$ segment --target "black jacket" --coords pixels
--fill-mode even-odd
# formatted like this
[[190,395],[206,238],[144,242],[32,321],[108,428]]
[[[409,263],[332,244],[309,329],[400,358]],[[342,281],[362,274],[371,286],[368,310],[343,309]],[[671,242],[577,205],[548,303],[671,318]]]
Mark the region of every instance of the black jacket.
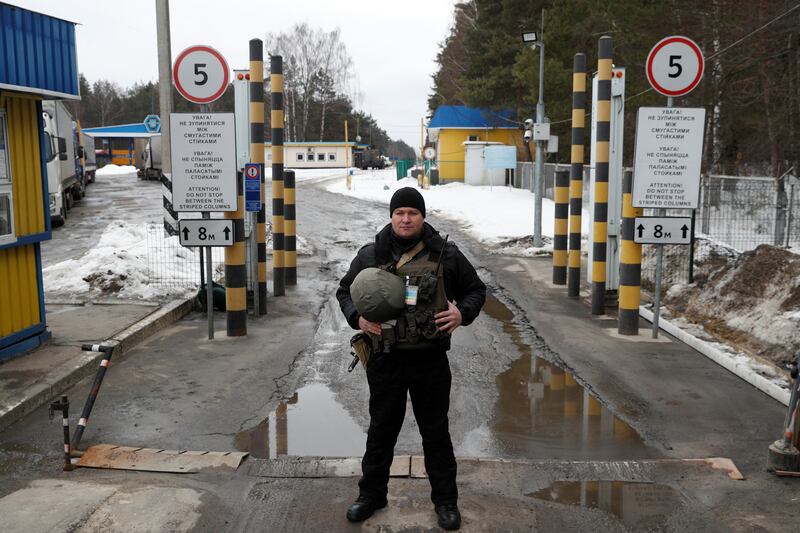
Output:
[[[477,274],[474,268],[453,242],[448,241],[442,261],[446,295],[448,300],[454,301],[462,315],[462,325],[466,326],[472,323],[478,315],[485,301],[486,287]],[[358,273],[365,268],[382,266],[393,261],[391,246],[391,225],[387,224],[375,237],[375,242],[366,245],[360,249],[353,260],[347,273],[342,279],[336,293],[341,309],[349,324],[354,329],[359,329],[358,322],[359,316],[350,294],[350,286]],[[425,243],[425,249],[437,257],[445,241],[434,228],[424,222],[422,239]]]

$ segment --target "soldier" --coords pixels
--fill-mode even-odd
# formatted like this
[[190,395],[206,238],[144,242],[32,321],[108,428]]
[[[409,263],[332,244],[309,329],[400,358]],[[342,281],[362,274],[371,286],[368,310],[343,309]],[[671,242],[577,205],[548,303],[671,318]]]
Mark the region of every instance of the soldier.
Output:
[[[451,335],[459,326],[473,323],[484,303],[486,288],[473,267],[453,243],[447,243],[434,228],[424,221],[426,212],[424,198],[415,188],[405,187],[395,192],[390,203],[391,221],[375,236],[375,242],[361,247],[336,293],[342,311],[351,327],[370,335],[375,347],[366,368],[370,394],[369,406],[370,420],[358,496],[347,512],[348,521],[362,521],[387,504],[387,488],[395,444],[404,419],[407,397],[410,393],[413,410],[422,438],[426,469],[431,486],[431,498],[441,527],[452,531],[460,527],[461,517],[457,505],[456,464],[449,432],[448,417],[451,376],[447,355]],[[392,305],[381,300],[394,299],[386,291],[396,290],[397,283],[381,284],[372,267],[399,276],[404,288],[404,307],[397,311],[395,319],[386,321],[385,310]]]

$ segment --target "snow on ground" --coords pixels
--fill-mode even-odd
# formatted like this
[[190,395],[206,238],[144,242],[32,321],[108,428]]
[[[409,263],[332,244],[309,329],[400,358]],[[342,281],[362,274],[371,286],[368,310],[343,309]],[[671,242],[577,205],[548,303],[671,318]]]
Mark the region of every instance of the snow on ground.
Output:
[[718,340],[734,345],[740,351],[749,353],[781,366],[792,360],[800,349],[800,257],[779,247],[764,245],[742,254],[708,241],[697,240],[707,248],[700,246],[694,284],[675,285],[667,292],[665,303],[671,312],[703,327]]
[[[195,287],[182,286],[166,287],[155,284],[149,262],[151,253],[148,249],[148,224],[131,224],[122,220],[115,220],[106,227],[96,246],[78,259],[69,259],[43,269],[44,287],[46,292],[100,295],[136,299],[153,299],[186,296],[196,291]],[[171,237],[177,247],[159,247],[159,251],[170,256],[157,258],[162,264],[185,265],[187,268],[170,268],[172,274],[177,282],[196,270],[197,260],[193,252],[176,244],[178,237]]]
[[101,168],[96,171],[96,176],[109,176],[132,175],[136,176],[137,170],[135,166],[120,166],[113,164],[107,164]]
[[[457,223],[475,238],[495,250],[512,255],[529,256],[553,249],[549,242],[541,249],[534,248],[530,240],[534,224],[534,199],[530,191],[502,186],[472,186],[461,183],[450,183],[445,185],[432,186],[429,190],[419,189],[425,199],[427,211]],[[326,188],[331,192],[383,203],[388,205],[392,195],[397,189],[408,186],[417,187],[417,179],[409,178],[397,180],[395,168],[381,170],[357,172],[353,177],[351,190],[347,189],[345,178],[334,181]],[[542,235],[552,238],[554,223],[554,201],[544,198],[542,210]],[[588,216],[584,210],[583,223],[583,232],[588,233]]]
[[748,354],[737,350],[726,344],[715,341],[716,337],[708,333],[702,325],[696,324],[687,320],[683,317],[671,317],[669,319],[672,324],[689,333],[695,337],[702,340],[714,348],[730,356],[737,365],[741,365],[766,378],[781,388],[786,389],[790,388],[790,382],[787,378],[788,373],[782,370],[773,364],[760,361]]
[[[187,297],[195,294],[199,286],[199,256],[195,250],[181,246],[177,236],[167,237],[160,225],[143,223],[132,224],[122,220],[115,220],[105,228],[97,245],[78,259],[69,259],[43,269],[44,288],[47,293],[86,295],[93,297],[112,297],[149,300],[169,298]],[[213,247],[214,279],[218,279],[223,275],[224,247]],[[314,253],[313,247],[299,235],[297,241],[298,255],[310,255]]]
[[[297,169],[287,168],[284,170],[293,170],[295,173],[295,179],[296,183],[340,176],[345,180],[346,174],[344,168],[328,168],[306,169]],[[271,168],[267,168],[265,171],[265,176],[268,180],[272,178]],[[358,172],[357,168],[352,170]]]

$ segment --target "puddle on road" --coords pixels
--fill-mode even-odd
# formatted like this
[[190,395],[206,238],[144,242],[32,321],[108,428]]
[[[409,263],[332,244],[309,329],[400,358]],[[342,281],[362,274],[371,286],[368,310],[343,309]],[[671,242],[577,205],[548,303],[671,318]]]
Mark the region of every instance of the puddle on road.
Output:
[[559,481],[539,491],[527,494],[527,496],[546,501],[603,510],[619,518],[626,526],[636,529],[655,529],[662,525],[670,514],[680,506],[680,497],[673,489],[665,485],[636,482],[606,481]]
[[522,326],[514,322],[514,316],[511,310],[493,295],[488,295],[483,311],[490,317],[498,321],[520,355],[506,371],[497,376],[496,381],[499,390],[493,432],[504,456],[532,459],[612,459],[652,457],[655,452],[644,445],[635,430],[620,420],[604,406],[569,373],[556,365],[533,354],[530,342],[524,338]]
[[240,432],[235,436],[234,443],[238,450],[249,452],[253,457],[273,459],[279,456],[322,456],[341,457],[362,456],[365,448],[366,435],[362,429],[336,400],[332,391],[325,384],[315,383],[300,388],[288,401],[283,402],[263,421],[256,427]]
[[[487,316],[497,321],[504,334],[497,339],[493,350],[511,350],[520,354],[507,369],[495,377],[498,393],[493,419],[489,426],[492,444],[484,451],[493,456],[515,459],[539,460],[550,459],[636,459],[654,457],[656,452],[643,444],[636,431],[620,420],[567,372],[533,353],[524,325],[515,323],[512,311],[494,296],[488,295],[484,311]],[[313,383],[300,388],[291,399],[282,403],[258,426],[240,432],[234,437],[237,450],[250,452],[255,458],[275,458],[282,455],[303,456],[353,457],[363,455],[366,438],[364,430],[337,400],[332,390],[322,383]]]

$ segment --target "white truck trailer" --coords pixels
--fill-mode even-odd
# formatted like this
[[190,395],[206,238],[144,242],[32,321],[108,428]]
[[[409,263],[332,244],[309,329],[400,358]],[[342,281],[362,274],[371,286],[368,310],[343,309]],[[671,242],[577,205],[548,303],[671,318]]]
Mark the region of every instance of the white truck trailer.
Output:
[[137,149],[137,156],[140,160],[137,164],[137,173],[138,177],[147,180],[153,179],[160,180],[163,172],[161,148],[161,134],[155,134],[146,140],[144,147],[140,153]]
[[73,119],[62,101],[45,100],[42,105],[43,109],[46,163],[48,179],[49,201],[51,220],[54,226],[63,225],[75,199],[79,198],[83,195],[82,182],[82,171],[78,157],[78,152],[75,141],[75,131],[73,125]]

